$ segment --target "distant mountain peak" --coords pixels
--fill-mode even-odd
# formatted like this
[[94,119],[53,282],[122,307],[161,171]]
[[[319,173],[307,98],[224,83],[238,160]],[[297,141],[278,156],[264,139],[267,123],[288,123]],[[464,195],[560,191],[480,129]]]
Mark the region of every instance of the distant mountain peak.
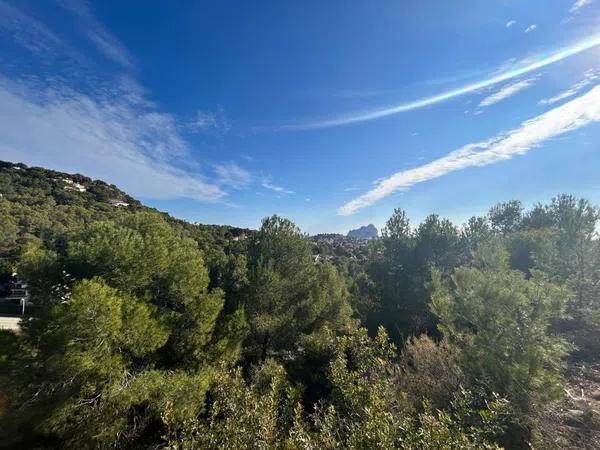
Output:
[[370,225],[360,227],[357,229],[350,230],[347,235],[347,237],[362,240],[367,240],[379,237],[378,236],[378,229],[372,224],[368,224]]

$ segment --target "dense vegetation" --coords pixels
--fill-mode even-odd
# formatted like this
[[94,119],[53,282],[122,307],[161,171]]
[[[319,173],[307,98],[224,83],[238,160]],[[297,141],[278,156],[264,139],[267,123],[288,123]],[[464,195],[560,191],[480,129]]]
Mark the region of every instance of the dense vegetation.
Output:
[[[552,447],[554,439],[543,412],[562,397],[565,367],[578,363],[593,364],[600,353],[600,247],[595,235],[600,218],[599,210],[584,200],[563,194],[526,212],[517,200],[497,205],[485,216],[472,218],[462,227],[433,215],[413,228],[402,210],[396,210],[378,239],[360,244],[331,238],[310,241],[292,222],[277,216],[266,218],[258,231],[184,223],[144,206],[112,186],[83,177],[4,163],[0,164],[0,249],[2,277],[15,270],[30,285],[32,306],[20,333],[0,332],[0,444],[3,448],[336,449],[459,449]],[[597,437],[598,416],[587,411],[584,444],[592,448]],[[115,206],[110,200],[121,200],[129,206]],[[84,186],[74,190],[66,179]]]

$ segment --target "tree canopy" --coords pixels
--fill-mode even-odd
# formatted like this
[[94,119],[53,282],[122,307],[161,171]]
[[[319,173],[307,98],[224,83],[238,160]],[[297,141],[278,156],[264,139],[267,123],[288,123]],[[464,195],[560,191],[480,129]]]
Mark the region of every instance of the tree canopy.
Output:
[[[187,223],[145,207],[115,187],[83,177],[2,162],[0,166],[0,292],[7,292],[15,278],[26,282],[31,296],[19,333],[0,330],[0,448],[340,449],[499,448],[524,449],[554,441],[555,423],[541,424],[539,419],[564,393],[565,368],[597,364],[600,347],[600,246],[597,236],[599,210],[585,200],[565,194],[527,209],[517,200],[494,205],[487,214],[458,225],[434,214],[412,227],[405,210],[396,209],[378,238],[361,244],[329,234],[312,241],[292,221],[275,215],[264,219],[258,231]],[[585,426],[593,446],[595,417],[591,411]],[[129,205],[115,207],[114,198]]]

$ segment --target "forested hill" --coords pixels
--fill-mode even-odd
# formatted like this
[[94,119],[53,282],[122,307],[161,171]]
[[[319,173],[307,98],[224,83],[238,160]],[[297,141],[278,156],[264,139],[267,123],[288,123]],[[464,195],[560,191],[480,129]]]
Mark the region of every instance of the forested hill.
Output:
[[36,237],[44,241],[55,239],[70,229],[87,225],[95,221],[114,219],[124,215],[142,212],[160,215],[170,223],[201,243],[206,250],[208,246],[225,245],[226,241],[245,239],[252,231],[229,226],[194,224],[174,218],[157,210],[143,205],[137,200],[113,185],[78,174],[70,174],[37,167],[28,167],[24,164],[0,161],[0,223],[3,233],[0,243],[0,254],[4,259],[14,255],[19,242],[23,243],[28,237]]
[[190,224],[144,206],[115,187],[84,177],[2,162],[0,169],[0,275],[11,287],[25,283],[31,300],[17,332],[0,330],[0,448],[237,449],[465,449],[596,448],[600,438],[600,282],[599,209],[586,200],[563,194],[526,210],[518,200],[506,201],[461,225],[433,214],[419,224],[411,224],[404,210],[395,210],[377,239],[359,241],[332,234],[308,238],[292,221],[275,215],[264,219],[258,231]]
[[141,208],[141,203],[120,190],[115,186],[99,180],[95,180],[80,174],[70,174],[38,167],[29,167],[24,164],[0,161],[0,191],[5,199],[15,202],[31,203],[38,202],[45,198],[51,199],[58,205],[83,206],[87,208],[98,209],[101,205],[106,206],[110,205],[111,200],[123,202],[136,209]]

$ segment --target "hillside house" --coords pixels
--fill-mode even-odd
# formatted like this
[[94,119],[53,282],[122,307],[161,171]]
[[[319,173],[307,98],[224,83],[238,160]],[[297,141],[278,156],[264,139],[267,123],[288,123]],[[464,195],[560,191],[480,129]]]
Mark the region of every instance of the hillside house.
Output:
[[63,181],[67,184],[64,187],[65,190],[68,190],[80,192],[86,192],[86,187],[83,185],[72,180],[67,178],[63,178],[62,181]]
[[109,202],[112,206],[117,207],[125,207],[129,206],[129,204],[121,200],[116,199],[113,199],[109,200]]

